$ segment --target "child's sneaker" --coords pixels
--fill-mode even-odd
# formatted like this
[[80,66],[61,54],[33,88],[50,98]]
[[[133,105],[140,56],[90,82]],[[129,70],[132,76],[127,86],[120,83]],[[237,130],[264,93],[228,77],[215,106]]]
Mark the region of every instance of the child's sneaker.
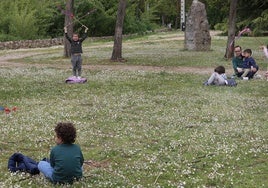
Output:
[[208,81],[207,81],[203,83],[203,85],[208,86],[208,84],[209,86]]
[[261,75],[257,74],[255,74],[254,77],[254,79],[261,79],[263,77]]

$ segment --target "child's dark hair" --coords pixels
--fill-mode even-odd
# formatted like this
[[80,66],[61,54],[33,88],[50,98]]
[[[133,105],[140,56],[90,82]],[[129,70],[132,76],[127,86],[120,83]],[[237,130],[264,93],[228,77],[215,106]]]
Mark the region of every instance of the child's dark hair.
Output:
[[60,122],[60,124],[59,122],[55,128],[55,130],[57,137],[62,138],[60,139],[64,142],[63,143],[67,144],[71,144],[75,142],[76,134],[76,129],[72,123],[64,123]]
[[246,53],[250,53],[248,54],[252,55],[252,50],[250,49],[246,49],[242,52]]
[[215,68],[214,71],[215,72],[219,73],[220,74],[226,73],[225,72],[225,67],[223,66],[219,66]]

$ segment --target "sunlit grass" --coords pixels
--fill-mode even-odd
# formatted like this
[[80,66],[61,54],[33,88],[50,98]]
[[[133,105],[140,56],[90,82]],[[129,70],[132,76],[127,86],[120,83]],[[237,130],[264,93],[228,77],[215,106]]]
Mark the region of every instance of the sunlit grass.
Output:
[[[0,149],[1,168],[0,187],[51,187],[52,185],[40,175],[32,177],[23,173],[12,174],[7,171],[7,160],[15,152],[20,152],[31,157],[37,161],[49,156],[50,149],[54,144],[54,127],[58,121],[71,121],[76,125],[78,133],[77,143],[80,144],[86,161],[90,160],[96,165],[84,164],[84,179],[79,182],[75,182],[74,187],[264,187],[268,184],[267,179],[267,157],[268,145],[267,138],[268,134],[267,127],[268,98],[267,81],[263,80],[238,81],[238,87],[206,87],[201,85],[208,75],[177,73],[137,71],[84,70],[83,74],[89,81],[85,84],[65,84],[64,80],[71,74],[71,69],[55,68],[49,65],[40,67],[28,67],[0,68],[0,106],[12,107],[17,106],[18,110],[9,114],[0,111],[1,144]],[[129,45],[124,52],[129,59],[128,64],[143,64],[157,62],[156,65],[185,66],[188,59],[191,66],[215,66],[221,58],[224,41],[216,41],[216,50],[206,53],[197,53],[189,52],[178,49],[179,56],[172,57],[176,52],[177,41],[144,44],[147,40],[146,35],[143,40],[137,39],[129,40]],[[24,59],[25,62],[46,64],[58,56],[58,63],[69,63],[68,58],[61,62],[59,53],[62,49],[50,49],[50,55],[40,55]],[[102,53],[102,49],[106,55],[110,53],[107,47],[93,48],[95,43],[85,47],[85,51],[89,52],[88,57],[89,63],[99,63],[105,58]],[[153,51],[158,52],[166,51],[172,54],[154,57]],[[162,35],[158,34],[149,39],[168,37],[166,33]],[[132,47],[142,56],[135,59],[135,52]],[[95,60],[91,59],[90,51],[96,54]],[[169,45],[173,46],[170,52],[165,48]],[[198,55],[200,64],[193,65],[193,62],[198,62]],[[142,43],[145,51],[140,49]]]

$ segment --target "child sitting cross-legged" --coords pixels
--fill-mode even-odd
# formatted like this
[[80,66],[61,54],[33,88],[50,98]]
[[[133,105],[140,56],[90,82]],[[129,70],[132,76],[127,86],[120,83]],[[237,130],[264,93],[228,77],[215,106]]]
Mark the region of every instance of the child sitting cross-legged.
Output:
[[245,78],[249,79],[253,78],[254,74],[258,71],[258,67],[253,57],[252,56],[252,50],[250,49],[245,49],[243,52],[244,57],[243,64],[243,69],[244,73],[241,76],[242,79],[246,79]]

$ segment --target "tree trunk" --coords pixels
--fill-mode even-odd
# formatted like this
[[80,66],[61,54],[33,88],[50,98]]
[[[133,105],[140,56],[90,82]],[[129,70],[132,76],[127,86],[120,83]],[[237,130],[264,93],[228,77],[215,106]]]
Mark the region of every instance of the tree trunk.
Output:
[[233,56],[233,51],[235,43],[235,34],[236,20],[236,16],[237,4],[238,0],[231,0],[230,3],[229,19],[228,26],[228,37],[226,51],[224,57],[228,59],[232,58]]
[[[67,32],[69,36],[72,36],[73,32],[73,17],[71,15],[73,14],[74,0],[69,0],[66,2],[65,15],[65,26],[68,26],[67,29],[68,32]],[[64,57],[70,57],[71,55],[70,49],[71,47],[69,42],[64,36]]]
[[179,2],[181,0],[177,0],[176,3],[176,11],[177,15],[176,13],[175,23],[175,27],[174,25],[175,29],[177,29],[179,28],[179,23],[178,25],[179,21],[179,17],[180,13]]
[[165,27],[166,26],[165,21],[165,15],[162,15],[161,18],[162,26]]
[[115,29],[114,43],[113,50],[112,54],[111,61],[121,61],[123,60],[122,55],[122,40],[123,26],[126,9],[126,0],[120,0],[119,3],[117,13],[117,17]]

